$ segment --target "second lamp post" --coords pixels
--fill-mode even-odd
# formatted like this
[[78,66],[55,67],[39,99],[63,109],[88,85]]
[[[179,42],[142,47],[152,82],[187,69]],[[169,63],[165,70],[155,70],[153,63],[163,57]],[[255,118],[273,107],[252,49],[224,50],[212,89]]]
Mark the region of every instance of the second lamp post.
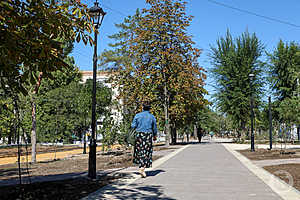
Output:
[[88,177],[95,179],[96,177],[96,125],[96,90],[97,70],[97,31],[98,29],[101,25],[104,17],[106,13],[103,10],[98,4],[98,1],[96,0],[97,1],[93,4],[95,5],[89,9],[89,14],[92,18],[94,26],[95,26],[94,39],[94,45],[93,66],[93,80],[92,101],[92,120],[91,125],[92,133],[90,141],[89,156],[88,173]]
[[250,75],[249,73],[250,83],[251,99],[250,103],[251,109],[251,151],[255,151],[254,142],[254,105],[253,100],[254,102],[253,95],[253,85],[254,77],[255,75],[251,73]]

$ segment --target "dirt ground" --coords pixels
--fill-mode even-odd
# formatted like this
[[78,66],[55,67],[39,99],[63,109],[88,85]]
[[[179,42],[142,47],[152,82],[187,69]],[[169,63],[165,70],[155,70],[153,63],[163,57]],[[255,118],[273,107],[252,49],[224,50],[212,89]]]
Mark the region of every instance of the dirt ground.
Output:
[[[103,174],[99,180],[93,181],[81,175],[88,171],[88,154],[82,155],[71,156],[71,158],[53,161],[36,163],[37,164],[28,164],[28,170],[26,162],[21,165],[22,177],[27,183],[34,178],[59,176],[68,175],[72,174],[76,178],[71,178],[63,180],[59,180],[37,183],[8,186],[0,186],[0,198],[9,200],[14,199],[49,199],[53,200],[60,199],[79,199],[95,191],[117,179],[123,177],[125,174]],[[110,169],[118,169],[133,166],[132,161],[132,155],[131,150],[122,149],[124,150],[116,150],[108,152],[97,152],[97,171],[99,172]],[[18,180],[18,168],[17,164],[11,164],[7,165],[0,165],[0,180]],[[167,148],[163,146],[161,147],[154,147],[154,151],[163,151],[173,149],[172,147]],[[157,155],[153,155],[153,161],[159,158],[162,156]]]
[[281,165],[265,166],[264,169],[275,175],[300,191],[300,164],[283,164]]
[[247,150],[239,150],[240,153],[248,158],[248,159],[253,160],[262,160],[279,159],[283,159],[296,158],[300,158],[300,149],[289,149],[285,150],[273,149],[271,151],[266,149],[256,149],[255,152],[251,152],[248,148]]
[[[78,149],[82,149],[81,147],[75,146],[51,146],[41,145],[37,145],[36,153],[46,153],[55,152],[68,151]],[[4,148],[0,148],[0,158],[13,157],[18,156],[18,149],[15,145],[14,147]],[[25,145],[20,147],[21,155],[31,154],[31,146],[27,146],[27,150]]]
[[[68,145],[70,146],[65,145],[61,146],[57,145],[58,146],[52,145],[40,145],[38,144],[36,148],[36,152],[37,154],[50,153],[67,151],[78,150],[82,150],[83,152],[83,147],[80,147],[76,145]],[[17,146],[12,146],[14,147],[0,147],[0,158],[17,157],[18,155],[18,150]],[[30,144],[29,146],[22,145],[20,148],[21,156],[31,155],[31,148]],[[121,145],[115,145],[110,149],[117,149],[121,147]],[[102,146],[98,146],[97,149],[102,149]],[[156,143],[155,145],[161,145],[160,143]],[[87,144],[87,153],[89,148]],[[105,149],[107,149],[106,146]]]

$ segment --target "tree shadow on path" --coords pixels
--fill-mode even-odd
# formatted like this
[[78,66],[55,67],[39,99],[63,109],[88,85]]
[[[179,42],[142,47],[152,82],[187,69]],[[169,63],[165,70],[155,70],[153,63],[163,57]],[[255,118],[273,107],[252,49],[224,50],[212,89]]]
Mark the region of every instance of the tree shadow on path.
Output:
[[104,191],[95,193],[96,194],[91,195],[87,198],[84,200],[99,199],[115,199],[138,200],[136,199],[143,200],[175,200],[174,198],[166,197],[168,196],[164,195],[164,191],[162,186],[156,185],[141,186],[138,184],[131,184],[125,188],[121,188],[116,186],[111,186],[113,185],[106,186]]

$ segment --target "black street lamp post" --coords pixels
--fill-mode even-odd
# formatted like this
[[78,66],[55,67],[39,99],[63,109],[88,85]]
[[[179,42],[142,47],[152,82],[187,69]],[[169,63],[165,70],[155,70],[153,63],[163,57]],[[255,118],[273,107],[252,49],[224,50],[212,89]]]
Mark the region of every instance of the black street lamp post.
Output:
[[97,68],[97,31],[98,29],[101,25],[104,17],[106,13],[103,10],[98,4],[98,1],[96,0],[97,1],[93,4],[95,5],[89,9],[89,15],[92,17],[93,23],[95,27],[94,38],[94,45],[93,66],[93,80],[92,101],[92,121],[91,125],[92,133],[90,140],[89,156],[88,173],[88,177],[94,179],[96,178],[96,133],[95,135],[96,129],[96,88]]
[[254,142],[254,112],[253,108],[254,110],[253,101],[254,101],[253,98],[253,80],[255,75],[251,73],[250,75],[249,73],[250,82],[251,98],[250,105],[251,103],[250,107],[251,105],[251,151],[253,152],[255,151]]
[[268,101],[269,99],[269,140],[270,148],[268,149],[272,150],[272,118],[271,103],[271,97],[270,95]]

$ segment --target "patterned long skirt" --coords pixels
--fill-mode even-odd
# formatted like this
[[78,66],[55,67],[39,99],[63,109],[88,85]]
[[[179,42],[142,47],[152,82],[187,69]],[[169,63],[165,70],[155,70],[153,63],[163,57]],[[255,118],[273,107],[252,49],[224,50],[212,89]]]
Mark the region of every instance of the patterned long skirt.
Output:
[[134,154],[133,163],[138,164],[140,168],[143,167],[148,168],[152,166],[152,155],[153,151],[152,140],[152,134],[150,133],[144,133],[138,132],[136,136],[136,139],[134,149]]

